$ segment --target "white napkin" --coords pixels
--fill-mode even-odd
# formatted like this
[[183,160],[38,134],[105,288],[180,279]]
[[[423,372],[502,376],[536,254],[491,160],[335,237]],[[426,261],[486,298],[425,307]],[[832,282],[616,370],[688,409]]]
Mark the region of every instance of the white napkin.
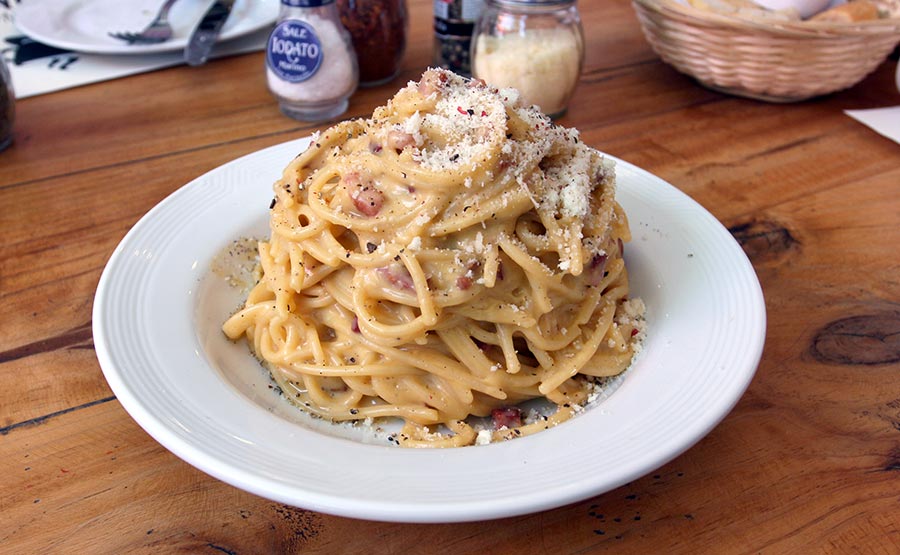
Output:
[[[77,52],[34,49],[30,47],[26,56],[19,55],[20,63],[15,63],[19,43],[24,34],[14,26],[14,9],[5,7],[5,2],[0,1],[0,52],[10,71],[16,98],[23,98],[52,92],[82,85],[99,82],[177,65],[184,63],[182,50],[156,54],[130,55],[112,55],[88,54]],[[265,48],[270,30],[269,28],[217,45],[213,52],[213,58],[261,50]]]
[[[900,106],[890,107],[861,110],[845,110],[845,114],[869,127],[878,133],[900,144]],[[900,64],[898,64],[896,72],[896,85],[899,92],[900,90]]]
[[845,113],[849,116],[866,125],[878,133],[896,142],[900,143],[900,106],[861,110],[846,110]]

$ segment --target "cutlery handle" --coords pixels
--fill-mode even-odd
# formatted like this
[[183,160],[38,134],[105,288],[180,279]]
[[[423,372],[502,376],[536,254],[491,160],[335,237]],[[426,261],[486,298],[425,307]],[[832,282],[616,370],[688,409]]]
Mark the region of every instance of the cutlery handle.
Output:
[[210,52],[221,30],[231,11],[233,1],[217,0],[206,13],[192,34],[185,50],[185,61],[192,66],[201,65],[207,61]]

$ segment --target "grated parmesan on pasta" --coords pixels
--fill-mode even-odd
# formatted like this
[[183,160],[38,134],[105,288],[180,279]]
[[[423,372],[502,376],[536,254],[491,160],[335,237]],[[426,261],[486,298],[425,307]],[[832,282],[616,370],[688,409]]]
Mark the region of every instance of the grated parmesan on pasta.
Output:
[[[370,118],[343,122],[319,134],[307,150],[291,162],[276,185],[268,240],[258,243],[261,277],[244,304],[222,327],[231,339],[245,337],[286,396],[303,409],[335,422],[401,419],[405,426],[387,439],[400,446],[441,447],[483,444],[529,434],[554,426],[579,413],[595,394],[598,380],[621,373],[631,362],[644,332],[643,303],[630,298],[622,245],[631,239],[626,216],[615,199],[614,163],[581,142],[577,131],[559,126],[535,109],[522,104],[516,90],[501,90],[434,68],[402,89]],[[548,400],[556,409],[548,414],[523,413],[518,404],[534,399]]]

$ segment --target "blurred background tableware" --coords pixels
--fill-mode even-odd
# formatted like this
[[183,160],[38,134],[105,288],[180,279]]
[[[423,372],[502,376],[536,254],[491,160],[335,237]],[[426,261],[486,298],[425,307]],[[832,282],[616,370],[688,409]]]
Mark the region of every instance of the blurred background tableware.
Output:
[[270,36],[266,50],[266,75],[269,89],[278,100],[281,111],[289,117],[303,121],[323,121],[339,116],[347,110],[349,97],[355,92],[358,84],[358,66],[350,35],[342,24],[335,0],[281,0],[281,8],[277,24]]
[[895,72],[895,78],[897,90],[900,91],[900,62],[898,62]]
[[406,48],[408,28],[408,12],[406,0],[336,0],[343,25],[350,31],[358,62],[360,86],[375,86],[391,81],[399,72]]
[[178,0],[166,0],[161,6],[156,16],[145,29],[139,32],[122,31],[107,33],[112,37],[124,41],[129,44],[153,44],[163,42],[170,39],[173,35],[173,31],[168,19],[168,15],[172,5]]
[[484,8],[485,0],[434,0],[433,4],[434,20],[434,33],[433,64],[453,71],[461,75],[467,76],[471,75],[471,63],[470,56],[472,40],[475,26]]
[[579,12],[575,0],[488,0],[477,25],[471,49],[473,76],[498,87],[513,87],[519,90],[527,104],[537,104],[546,114],[556,118],[563,114],[578,83],[584,61],[584,36]]
[[[167,19],[173,30],[172,38],[163,42],[130,44],[112,37],[108,33],[144,28],[155,18],[163,0],[29,0],[16,5],[15,26],[28,37],[45,45],[81,53],[133,55],[183,50],[193,29],[212,3],[207,0],[180,0],[173,5]],[[231,15],[221,31],[219,42],[229,41],[265,29],[274,23],[278,13],[279,0],[236,0]]]
[[832,0],[752,0],[757,4],[767,9],[776,11],[781,10],[796,10],[799,15],[802,19],[806,19],[822,11],[828,7]]
[[0,56],[0,152],[11,144],[12,140],[12,129],[14,121],[15,109],[15,96],[9,71],[5,61]]
[[672,0],[631,0],[646,39],[662,60],[714,90],[770,102],[795,102],[835,92],[854,86],[881,64],[900,41],[900,18],[886,18],[848,23],[811,20],[781,20],[755,15],[743,16],[739,13],[720,13]]
[[184,53],[185,61],[192,66],[202,65],[206,62],[218,38],[220,33],[229,18],[235,0],[215,0],[203,16],[192,32]]

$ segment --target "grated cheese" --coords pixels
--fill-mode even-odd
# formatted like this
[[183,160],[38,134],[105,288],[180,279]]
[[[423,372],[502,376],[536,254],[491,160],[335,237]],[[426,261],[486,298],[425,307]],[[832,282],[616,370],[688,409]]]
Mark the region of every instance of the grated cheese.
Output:
[[476,437],[475,444],[478,445],[486,445],[492,443],[492,434],[490,430],[486,429],[481,429],[478,433]]

